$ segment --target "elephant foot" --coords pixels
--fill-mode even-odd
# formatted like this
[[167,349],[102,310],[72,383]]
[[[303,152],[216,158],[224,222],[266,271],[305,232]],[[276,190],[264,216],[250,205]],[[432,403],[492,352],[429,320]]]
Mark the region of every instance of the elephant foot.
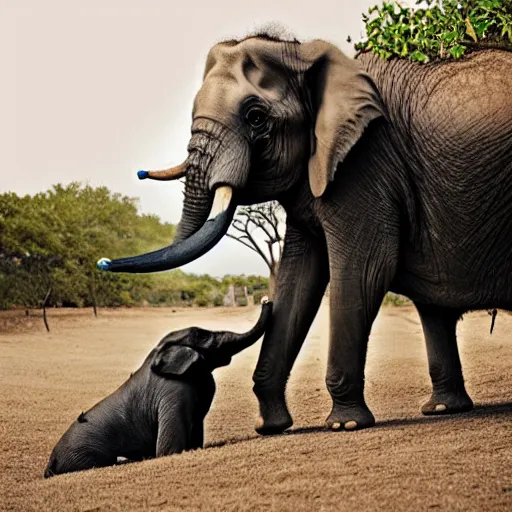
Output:
[[257,421],[255,427],[256,432],[261,435],[273,435],[282,433],[293,425],[293,420],[289,414],[283,415],[278,416],[276,415],[270,418],[264,419],[261,415]]
[[330,429],[335,431],[344,430],[357,430],[375,426],[375,419],[373,415],[366,405],[365,403],[361,405],[346,407],[342,407],[334,405],[330,414],[326,421],[326,426]]
[[256,423],[255,428],[256,432],[262,435],[272,435],[281,433],[293,425],[293,421],[285,403],[284,399],[276,400],[274,396],[270,400],[263,397],[261,393],[256,396],[258,396],[260,408],[260,415]]
[[451,393],[434,393],[428,402],[425,403],[421,408],[421,412],[425,415],[434,415],[451,414],[467,412],[473,409],[473,403],[468,394],[465,392]]

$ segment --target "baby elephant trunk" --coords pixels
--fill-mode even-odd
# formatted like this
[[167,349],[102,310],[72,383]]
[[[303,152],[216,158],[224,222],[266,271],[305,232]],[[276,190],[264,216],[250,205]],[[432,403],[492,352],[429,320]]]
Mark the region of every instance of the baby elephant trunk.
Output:
[[230,357],[236,354],[255,343],[265,332],[270,326],[272,315],[272,302],[268,302],[268,298],[264,297],[262,300],[262,308],[259,319],[252,329],[245,333],[224,332],[220,333],[220,341],[218,347],[219,350],[222,354]]

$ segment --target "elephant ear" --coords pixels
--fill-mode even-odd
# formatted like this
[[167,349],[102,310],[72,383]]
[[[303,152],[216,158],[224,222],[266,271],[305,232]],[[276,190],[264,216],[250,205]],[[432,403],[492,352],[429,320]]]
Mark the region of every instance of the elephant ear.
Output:
[[315,197],[320,197],[333,179],[338,164],[342,162],[370,122],[384,113],[378,92],[370,76],[361,69],[357,61],[347,57],[336,47],[324,41],[316,40],[300,45],[300,59],[305,67],[305,83],[310,95],[315,120],[313,149],[309,164],[309,179],[312,192]]
[[187,372],[203,358],[197,351],[187,346],[173,345],[169,344],[156,351],[151,364],[151,370],[158,375],[165,377],[182,376]]

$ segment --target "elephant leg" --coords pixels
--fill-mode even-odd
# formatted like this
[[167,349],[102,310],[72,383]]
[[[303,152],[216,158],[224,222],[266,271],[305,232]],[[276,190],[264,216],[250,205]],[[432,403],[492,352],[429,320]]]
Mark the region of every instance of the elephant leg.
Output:
[[192,422],[191,441],[191,445],[190,449],[196,449],[203,448],[204,444],[204,420],[210,409],[216,390],[216,385],[212,374],[209,373],[198,380],[196,382],[195,386],[197,390],[198,402],[195,408],[194,415]]
[[178,453],[192,448],[192,431],[194,416],[193,412],[194,406],[194,394],[192,390],[187,391],[174,402],[168,402],[161,404],[158,410],[158,429],[156,449],[156,456],[158,457]]
[[365,402],[364,394],[365,366],[368,340],[372,325],[395,273],[398,245],[392,240],[380,239],[376,236],[372,239],[377,241],[365,250],[347,242],[341,244],[336,241],[329,243],[329,256],[331,261],[330,302],[330,341],[326,382],[333,404],[331,412],[326,421],[327,427],[333,430],[353,430],[369,427],[375,425],[375,419]]
[[465,388],[457,345],[456,334],[456,325],[461,312],[431,305],[416,304],[421,320],[426,341],[429,369],[433,387],[432,397],[421,407],[422,414],[428,415],[454,413],[470,411],[473,407],[473,403]]
[[204,442],[204,428],[203,421],[200,420],[195,422],[192,429],[191,438],[191,448],[192,450],[196,449],[203,448]]
[[285,401],[285,389],[290,372],[311,325],[317,313],[329,279],[329,273],[327,253],[324,241],[308,237],[292,226],[288,224],[275,294],[271,327],[264,337],[258,362],[253,376],[254,384],[253,390],[259,400],[260,416],[255,430],[261,434],[272,434],[281,432],[290,427],[293,423]]

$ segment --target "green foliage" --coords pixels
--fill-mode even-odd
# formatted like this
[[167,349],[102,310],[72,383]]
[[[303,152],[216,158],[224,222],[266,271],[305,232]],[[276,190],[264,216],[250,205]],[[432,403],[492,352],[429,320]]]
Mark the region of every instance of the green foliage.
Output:
[[401,306],[406,305],[411,303],[409,299],[407,297],[397,294],[390,292],[388,292],[385,297],[382,304],[388,306]]
[[366,28],[366,39],[355,45],[356,50],[363,52],[371,51],[385,59],[396,57],[409,58],[420,63],[427,63],[431,61],[457,59],[463,56],[470,48],[492,44],[510,47],[512,43],[512,0],[474,0],[470,1],[444,0],[417,1],[415,5],[426,4],[428,8],[413,8],[401,5],[397,2],[384,2],[381,6],[377,5],[370,8],[367,15],[362,15]]
[[129,279],[122,275],[115,275],[96,272],[95,261],[106,253],[116,256],[155,248],[163,244],[174,235],[175,226],[163,224],[154,216],[138,215],[136,200],[111,193],[106,187],[94,188],[74,182],[67,186],[57,185],[48,191],[31,196],[19,197],[14,193],[0,194],[0,271],[3,281],[11,279],[16,283],[15,289],[2,296],[2,305],[15,304],[31,307],[38,307],[50,286],[52,290],[49,304],[79,307],[97,302],[109,305],[128,304],[127,294],[133,294],[135,289],[147,286],[148,280],[146,276],[135,276]]
[[215,307],[219,307],[223,305],[223,299],[222,295],[218,294],[220,295],[216,295],[213,300],[213,306]]
[[222,289],[224,294],[227,290],[228,286],[231,284],[238,288],[242,288],[247,285],[247,291],[249,295],[255,294],[259,290],[264,290],[268,289],[269,282],[269,278],[254,275],[244,276],[246,275],[239,276],[225,275],[222,281]]
[[95,305],[113,307],[145,304],[154,305],[189,305],[208,306],[221,303],[229,281],[251,288],[265,286],[266,280],[255,276],[230,276],[221,281],[209,276],[188,275],[179,270],[152,275],[100,272],[96,270],[95,263],[102,256],[116,257],[150,251],[169,243],[175,234],[175,226],[161,222],[156,216],[139,214],[136,200],[113,193],[104,187],[94,188],[75,183],[65,186],[57,185],[47,192],[21,197],[13,193],[0,194],[0,310],[15,306],[40,308],[47,291],[52,288],[48,306],[82,307]]
[[266,289],[262,291],[255,292],[253,296],[254,304],[258,305],[259,304],[260,304],[262,297],[268,295],[268,290]]
[[248,302],[246,298],[244,297],[238,297],[236,300],[237,306],[241,306],[243,307],[248,306]]

